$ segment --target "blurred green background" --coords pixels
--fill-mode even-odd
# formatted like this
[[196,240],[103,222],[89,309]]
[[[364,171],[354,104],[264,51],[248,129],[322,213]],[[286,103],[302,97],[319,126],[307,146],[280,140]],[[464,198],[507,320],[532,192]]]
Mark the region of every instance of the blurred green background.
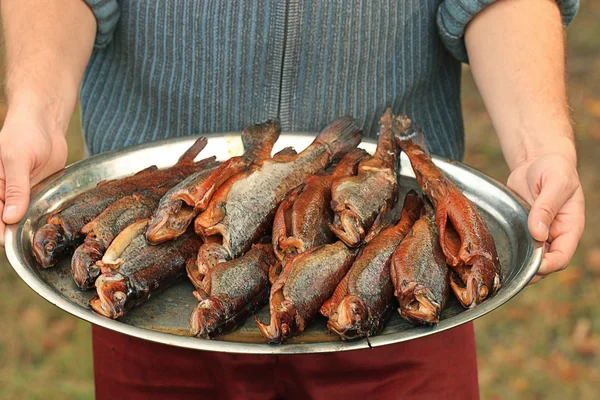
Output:
[[[508,304],[476,322],[480,386],[483,399],[597,399],[600,395],[600,220],[600,185],[598,179],[600,148],[600,1],[582,0],[579,14],[568,31],[568,90],[576,128],[580,163],[580,174],[586,197],[586,231],[570,267],[525,290]],[[70,316],[48,303],[28,288],[13,271],[2,252],[0,256],[0,312],[5,321],[0,329],[0,399],[39,399],[93,398],[93,378],[89,325]],[[466,162],[504,183],[509,172],[505,164],[488,115],[477,92],[468,68],[465,66],[462,98],[467,136]],[[69,129],[69,163],[80,159],[83,152],[77,111]],[[0,124],[4,119],[6,108],[4,97],[0,95]],[[5,76],[3,66],[0,70],[0,80]]]

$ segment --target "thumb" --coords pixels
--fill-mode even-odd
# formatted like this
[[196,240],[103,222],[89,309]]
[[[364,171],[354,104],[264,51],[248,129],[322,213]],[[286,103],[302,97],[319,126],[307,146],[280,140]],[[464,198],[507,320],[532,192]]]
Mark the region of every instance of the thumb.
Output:
[[567,200],[573,195],[575,188],[570,179],[565,176],[558,175],[550,178],[542,179],[541,186],[539,190],[539,194],[533,203],[529,214],[528,221],[529,231],[536,240],[543,242],[548,240],[550,227],[556,216]]
[[5,177],[5,205],[2,217],[3,221],[7,224],[13,224],[18,222],[25,214],[30,198],[30,166],[25,158],[21,158],[16,154],[7,156],[3,155],[2,160]]

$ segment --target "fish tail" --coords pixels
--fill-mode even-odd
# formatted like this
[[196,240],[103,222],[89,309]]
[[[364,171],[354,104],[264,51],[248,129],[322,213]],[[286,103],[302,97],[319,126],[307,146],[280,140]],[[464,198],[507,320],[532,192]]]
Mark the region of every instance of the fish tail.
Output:
[[207,143],[207,137],[199,137],[194,143],[191,147],[186,150],[184,154],[180,157],[177,163],[178,164],[192,163],[196,156],[206,147]]
[[393,128],[394,134],[399,145],[405,152],[407,146],[418,146],[428,155],[430,155],[425,136],[421,128],[418,124],[413,122],[405,115],[397,115],[394,121]]
[[325,128],[316,139],[316,142],[324,144],[329,148],[332,159],[338,159],[356,147],[360,142],[362,138],[362,130],[355,119],[349,116],[344,116],[334,121]]
[[246,156],[256,160],[270,157],[273,147],[278,139],[281,132],[281,125],[278,119],[270,119],[268,121],[245,128],[242,133],[241,136]]

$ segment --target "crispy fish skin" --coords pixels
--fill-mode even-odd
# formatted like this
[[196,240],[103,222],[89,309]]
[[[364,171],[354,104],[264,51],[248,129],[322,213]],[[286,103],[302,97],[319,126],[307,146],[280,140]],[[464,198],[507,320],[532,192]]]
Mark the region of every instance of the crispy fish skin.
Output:
[[410,232],[399,245],[393,254],[391,270],[391,276],[395,289],[394,293],[400,304],[398,311],[402,317],[411,322],[418,324],[432,325],[438,323],[448,296],[449,269],[440,245],[435,219],[434,209],[428,204],[424,204],[421,217],[415,223]]
[[501,271],[494,240],[488,227],[473,203],[438,169],[417,141],[424,141],[422,132],[414,126],[408,134],[398,136],[398,143],[409,158],[418,183],[424,192],[431,200],[434,206],[441,247],[446,258],[446,263],[454,270],[450,275],[450,286],[464,308],[473,308],[498,291],[501,286]]
[[[297,155],[284,155],[261,161],[247,171],[230,178],[215,194],[208,208],[195,220],[195,230],[205,239],[215,236],[222,239],[222,245],[232,259],[240,256],[265,235],[270,228],[277,208],[288,192],[299,185],[310,175],[325,168],[335,159],[339,158],[356,147],[361,139],[362,131],[351,117],[342,117],[329,125],[321,132],[309,147]],[[199,258],[198,263],[199,271],[205,268]]]
[[122,255],[123,260],[119,266],[102,267],[103,272],[97,279],[95,283],[98,295],[90,300],[90,304],[94,311],[109,318],[117,319],[122,316],[130,309],[147,301],[151,295],[172,285],[185,275],[185,265],[189,260],[193,260],[201,243],[201,239],[192,233],[186,233],[175,240],[154,246],[147,244],[143,234],[136,236]]
[[256,161],[270,157],[272,149],[280,134],[281,130],[279,122],[275,120],[270,120],[264,123],[255,125],[244,129],[241,136],[245,151],[244,155],[230,158],[217,167],[197,172],[191,175],[175,186],[162,198],[159,205],[147,230],[146,237],[149,243],[156,244],[172,239],[184,233],[190,223],[200,212],[204,211],[216,190],[231,177],[246,170]]
[[71,269],[75,283],[82,289],[90,289],[94,287],[94,283],[101,270],[95,265],[102,257],[114,238],[126,227],[132,223],[144,219],[149,218],[167,189],[163,188],[146,189],[132,195],[123,197],[112,204],[81,229],[81,233],[86,235],[84,243],[75,250],[71,262]]
[[261,332],[269,343],[281,343],[296,334],[302,332],[309,323],[315,318],[324,302],[332,295],[336,287],[348,270],[355,258],[358,250],[348,248],[342,241],[310,249],[293,257],[285,266],[283,270],[271,288],[269,301],[271,318],[269,325],[264,324],[255,316],[255,320]]
[[189,326],[191,335],[206,338],[212,338],[220,334],[234,329],[247,318],[268,302],[270,284],[268,277],[269,268],[276,260],[271,245],[259,244],[242,256],[236,259],[216,265],[206,276],[202,282],[202,288],[194,293],[200,302],[189,317]]
[[275,215],[272,238],[276,256],[281,260],[287,255],[295,255],[311,248],[332,242],[335,237],[329,226],[333,219],[333,212],[330,207],[331,197],[331,183],[338,178],[355,175],[358,163],[369,156],[367,152],[362,149],[355,149],[344,156],[330,175],[318,174],[309,176],[302,185],[291,191],[280,205]]
[[343,340],[348,340],[377,335],[383,328],[385,318],[392,304],[394,289],[390,275],[390,262],[394,251],[408,233],[418,217],[423,203],[415,191],[411,190],[406,197],[399,222],[394,226],[390,226],[384,229],[365,246],[342,281],[337,287],[333,295],[321,308],[321,313],[328,318],[328,329],[338,334]]
[[211,157],[197,162],[192,161],[206,145],[207,138],[199,138],[180,158],[178,162],[171,167],[159,170],[156,166],[149,167],[131,176],[120,179],[100,182],[95,188],[76,196],[59,209],[51,213],[47,219],[47,223],[37,230],[34,236],[32,246],[34,256],[40,265],[44,268],[52,267],[67,251],[82,239],[81,228],[99,214],[111,204],[121,198],[146,188],[155,188],[170,187],[176,184],[190,174],[205,168],[209,168],[215,165],[215,158]]
[[357,175],[336,179],[332,185],[332,197],[331,206],[335,213],[334,221],[331,225],[331,230],[349,246],[354,247],[359,246],[367,236],[373,237],[381,227],[381,220],[387,211],[391,209],[396,200],[397,192],[397,176],[396,172],[398,156],[398,150],[395,144],[394,135],[406,128],[392,113],[389,107],[380,120],[380,131],[377,149],[373,157],[360,163]]

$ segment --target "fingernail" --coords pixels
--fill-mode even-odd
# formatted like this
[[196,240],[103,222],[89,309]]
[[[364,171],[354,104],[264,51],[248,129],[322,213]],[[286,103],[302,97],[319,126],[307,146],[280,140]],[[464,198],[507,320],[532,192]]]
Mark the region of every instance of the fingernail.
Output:
[[5,207],[3,215],[3,219],[9,219],[15,217],[18,210],[16,205],[9,205]]
[[544,239],[543,239],[544,241],[548,239],[549,231],[548,226],[543,222],[539,221],[537,224],[537,226],[538,230],[542,230],[543,231]]

